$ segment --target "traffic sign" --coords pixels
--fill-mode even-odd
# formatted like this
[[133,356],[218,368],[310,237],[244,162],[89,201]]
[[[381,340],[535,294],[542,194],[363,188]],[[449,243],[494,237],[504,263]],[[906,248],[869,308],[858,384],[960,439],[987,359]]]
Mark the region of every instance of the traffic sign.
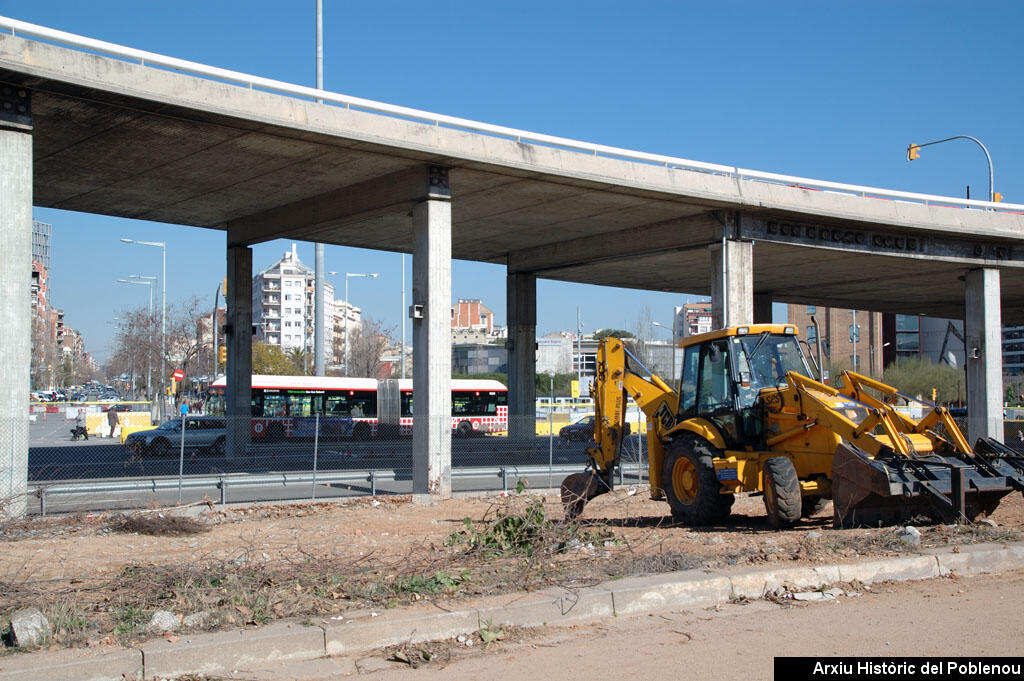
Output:
[[177,381],[182,381],[185,376],[183,370],[177,368],[172,375],[173,379]]

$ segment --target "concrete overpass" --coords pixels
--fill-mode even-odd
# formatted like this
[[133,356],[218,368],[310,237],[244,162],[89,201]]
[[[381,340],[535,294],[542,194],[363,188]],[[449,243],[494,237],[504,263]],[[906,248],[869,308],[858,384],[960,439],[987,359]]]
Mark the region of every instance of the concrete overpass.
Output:
[[453,257],[507,266],[511,412],[533,426],[536,277],[651,290],[712,295],[719,324],[758,321],[769,315],[771,300],[967,319],[970,435],[1001,434],[1000,320],[1024,321],[1024,208],[791,177],[601,146],[402,108],[194,64],[0,18],[12,35],[0,34],[0,263],[0,280],[9,294],[0,308],[1,415],[15,425],[6,490],[17,491],[28,441],[23,408],[27,402],[29,338],[28,283],[21,264],[29,260],[32,205],[224,230],[229,278],[229,414],[249,415],[252,244],[283,237],[414,253],[414,367],[418,417],[414,443],[417,491],[445,494],[449,491],[450,262]]

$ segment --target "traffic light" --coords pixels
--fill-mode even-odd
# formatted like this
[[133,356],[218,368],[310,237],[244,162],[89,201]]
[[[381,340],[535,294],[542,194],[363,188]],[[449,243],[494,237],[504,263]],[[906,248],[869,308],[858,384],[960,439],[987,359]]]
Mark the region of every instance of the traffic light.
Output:
[[999,192],[993,192],[993,196],[992,200],[995,202],[1001,202],[1003,199],[1003,195]]
[[912,143],[908,146],[907,151],[907,160],[911,161],[919,158],[919,153],[920,147]]
[[223,346],[219,346],[218,362],[226,364],[227,358],[227,350],[226,346],[221,345]]

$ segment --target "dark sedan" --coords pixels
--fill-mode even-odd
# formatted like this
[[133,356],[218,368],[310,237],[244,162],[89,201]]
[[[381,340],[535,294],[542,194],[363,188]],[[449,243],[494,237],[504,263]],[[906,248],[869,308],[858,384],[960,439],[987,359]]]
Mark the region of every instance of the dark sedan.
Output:
[[579,440],[587,440],[593,438],[594,428],[594,415],[592,414],[583,417],[579,420],[560,429],[559,434],[559,438],[566,441]]

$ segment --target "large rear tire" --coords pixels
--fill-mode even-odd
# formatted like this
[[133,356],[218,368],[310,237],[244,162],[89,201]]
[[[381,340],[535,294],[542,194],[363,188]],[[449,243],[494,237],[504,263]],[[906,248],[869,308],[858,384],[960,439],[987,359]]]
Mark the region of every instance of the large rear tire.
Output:
[[764,502],[769,520],[776,529],[788,528],[799,520],[802,512],[802,502],[798,476],[791,460],[785,457],[773,457],[766,460],[763,465],[764,485]]
[[724,521],[729,515],[734,498],[733,494],[720,494],[721,486],[715,473],[713,461],[718,452],[709,442],[696,436],[682,436],[672,442],[663,462],[662,475],[662,487],[672,512],[673,519],[677,522],[693,526],[715,524]]

